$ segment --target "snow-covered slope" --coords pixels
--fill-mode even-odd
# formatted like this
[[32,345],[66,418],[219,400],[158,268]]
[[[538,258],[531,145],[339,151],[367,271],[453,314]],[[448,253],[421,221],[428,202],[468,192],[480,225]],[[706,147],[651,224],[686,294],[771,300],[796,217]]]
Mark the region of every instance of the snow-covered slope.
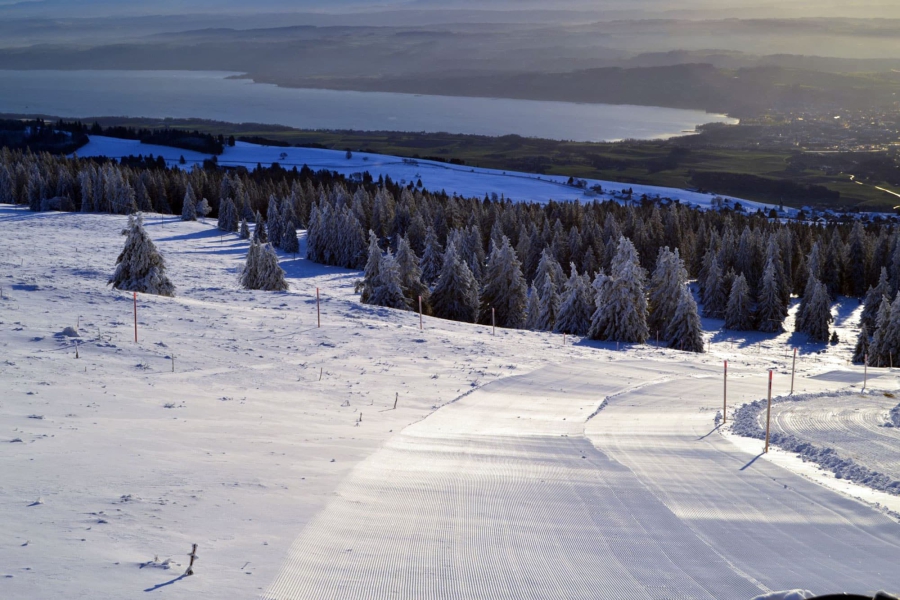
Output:
[[[370,172],[376,180],[379,176],[389,176],[395,181],[405,183],[422,181],[425,189],[468,197],[479,197],[494,194],[515,200],[540,202],[574,200],[589,201],[593,199],[621,199],[622,190],[632,189],[635,200],[643,196],[677,199],[683,203],[708,208],[715,196],[681,189],[618,183],[598,180],[585,180],[588,188],[599,184],[605,193],[600,194],[567,185],[567,177],[477,168],[423,160],[412,160],[386,155],[355,152],[349,160],[342,151],[307,148],[285,148],[255,145],[239,142],[233,147],[227,147],[217,161],[224,166],[244,166],[251,170],[259,164],[267,167],[276,162],[286,168],[307,166],[314,170],[326,169],[348,175]],[[178,165],[182,156],[187,169],[211,156],[175,148],[142,144],[138,141],[92,136],[91,141],[76,153],[81,157],[104,156],[111,158],[142,155],[162,156],[170,166]],[[739,202],[747,211],[761,208],[767,212],[774,206],[725,196],[728,201]]]
[[[739,472],[760,450],[735,450],[711,434],[688,463],[672,465],[694,495],[672,500],[656,476],[665,459],[653,452],[654,470],[630,449],[663,438],[660,452],[676,454],[713,427],[721,359],[729,358],[741,400],[765,396],[764,369],[776,367],[776,393],[788,392],[792,335],[742,337],[712,331],[712,354],[696,356],[653,348],[589,343],[555,335],[502,330],[426,318],[421,332],[417,315],[359,305],[351,288],[360,274],[282,256],[292,291],[285,293],[242,292],[235,281],[247,247],[233,235],[220,236],[214,225],[148,215],[145,226],[168,261],[176,298],[138,297],[139,342],[135,343],[131,296],[105,286],[123,242],[124,216],[28,212],[0,206],[0,435],[0,598],[133,598],[150,589],[169,598],[245,598],[297,589],[295,574],[345,573],[374,584],[361,590],[410,597],[508,589],[576,596],[612,577],[626,589],[669,595],[651,582],[666,579],[672,595],[688,596],[716,585],[750,596],[758,589],[799,586],[798,577],[818,577],[822,569],[792,556],[792,579],[773,571],[762,587],[732,569],[718,582],[697,583],[703,571],[696,561],[662,560],[675,550],[657,532],[670,530],[687,555],[734,563],[735,543],[697,528],[722,516],[708,511],[701,473],[723,484],[754,487],[760,495],[747,495],[742,514],[761,512],[785,482],[812,506],[809,519],[794,524],[798,512],[780,508],[772,515],[810,544],[842,551],[864,534],[870,546],[846,553],[855,560],[823,580],[829,585],[855,584],[867,576],[874,586],[900,587],[878,556],[896,556],[895,525],[876,510],[799,479],[761,459]],[[803,352],[797,390],[838,389],[862,379],[858,369],[843,368],[851,347],[847,342],[822,354]],[[196,576],[180,579],[192,542],[199,544]],[[631,425],[609,429],[618,409],[644,412],[623,415]],[[58,335],[67,327],[79,328],[78,359],[73,339]],[[316,327],[316,287],[322,291],[322,329]],[[839,313],[840,337],[850,325],[849,310]],[[840,381],[806,376],[838,370]],[[312,539],[321,554],[303,557]],[[167,570],[157,566],[170,558],[181,564]],[[753,555],[744,573],[761,570]],[[829,533],[832,521],[841,523],[838,539]],[[756,531],[737,522],[736,536]],[[584,424],[606,398],[606,408]]]

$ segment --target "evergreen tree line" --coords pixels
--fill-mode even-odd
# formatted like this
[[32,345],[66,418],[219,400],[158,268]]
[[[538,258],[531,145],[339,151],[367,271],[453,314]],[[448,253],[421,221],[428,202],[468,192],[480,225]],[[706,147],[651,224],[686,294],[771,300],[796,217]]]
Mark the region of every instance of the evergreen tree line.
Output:
[[[792,293],[804,297],[796,327],[818,340],[827,336],[831,300],[838,294],[867,298],[867,290],[884,288],[887,298],[894,298],[900,285],[900,236],[897,229],[883,224],[840,223],[818,226],[794,221],[777,222],[760,213],[746,214],[730,211],[702,211],[673,202],[664,205],[648,201],[626,205],[613,202],[513,203],[501,198],[463,198],[400,185],[388,178],[349,180],[332,172],[258,167],[253,171],[212,168],[160,168],[156,162],[121,165],[109,161],[76,159],[0,149],[0,202],[27,203],[32,210],[73,210],[130,213],[138,210],[180,214],[187,219],[204,201],[222,229],[250,237],[250,222],[262,242],[297,253],[296,228],[308,229],[307,256],[316,262],[358,269],[366,267],[371,254],[368,232],[374,233],[380,247],[396,260],[402,238],[423,269],[423,280],[432,286],[443,272],[446,249],[451,246],[477,282],[472,288],[481,295],[491,252],[505,237],[514,251],[526,285],[526,305],[546,296],[543,330],[554,315],[554,293],[564,305],[566,287],[575,272],[594,284],[598,273],[610,273],[622,236],[634,246],[638,264],[647,273],[655,272],[661,248],[677,249],[688,278],[698,281],[706,315],[724,319],[728,328],[739,330],[781,331]],[[550,290],[537,271],[546,253],[559,268]],[[660,321],[648,323],[650,336],[667,336]],[[874,336],[876,322],[867,329]]]

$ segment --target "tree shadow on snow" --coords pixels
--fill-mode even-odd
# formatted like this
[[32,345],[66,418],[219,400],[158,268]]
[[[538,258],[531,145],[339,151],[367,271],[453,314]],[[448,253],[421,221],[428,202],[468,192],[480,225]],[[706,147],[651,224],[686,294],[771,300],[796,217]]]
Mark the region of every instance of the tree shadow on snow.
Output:
[[861,299],[840,296],[832,307],[833,315],[836,311],[834,322],[835,326],[843,327],[849,319],[853,316],[854,312],[861,308]]
[[[159,238],[156,240],[160,242],[181,241],[205,239],[222,237],[224,233],[219,230],[214,228],[212,228],[185,234]],[[229,236],[234,234],[225,234]],[[147,225],[145,222],[145,228]]]

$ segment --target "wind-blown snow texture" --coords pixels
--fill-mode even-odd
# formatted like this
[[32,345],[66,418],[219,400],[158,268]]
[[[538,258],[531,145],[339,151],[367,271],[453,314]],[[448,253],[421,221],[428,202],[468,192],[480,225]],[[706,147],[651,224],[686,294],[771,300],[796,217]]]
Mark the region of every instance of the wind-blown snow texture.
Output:
[[[895,495],[900,495],[900,480],[894,475],[878,472],[851,458],[844,456],[835,448],[823,446],[781,430],[776,426],[770,434],[770,443],[785,450],[798,453],[805,461],[811,461],[831,471],[839,479],[844,479]],[[765,430],[759,421],[765,419],[767,400],[763,399],[741,406],[735,413],[732,431],[740,435],[757,439],[765,439]],[[836,394],[813,394],[773,398],[773,408],[776,403],[799,402],[813,402],[817,399]],[[838,426],[843,429],[852,428],[852,422],[842,418]],[[900,450],[893,442],[894,452],[891,462],[895,464],[900,456]],[[865,398],[860,392],[848,392],[847,395],[853,395]],[[869,437],[868,444],[877,443]]]
[[[259,164],[267,167],[276,162],[287,169],[306,165],[313,170],[327,169],[349,176],[369,171],[376,180],[379,176],[389,176],[395,181],[405,183],[422,181],[425,188],[432,191],[444,191],[466,197],[482,197],[486,194],[502,195],[515,201],[534,201],[538,202],[576,200],[586,201],[595,198],[601,200],[614,198],[624,190],[631,189],[635,199],[646,193],[650,197],[666,197],[701,207],[709,207],[715,196],[679,189],[585,179],[588,188],[600,184],[605,194],[598,195],[566,184],[567,177],[468,167],[418,159],[414,160],[385,155],[356,152],[348,160],[344,151],[304,148],[287,148],[263,146],[239,142],[233,147],[226,147],[217,164],[224,166],[244,166],[251,170]],[[81,157],[105,156],[111,158],[142,155],[162,156],[170,167],[178,165],[183,155],[185,161],[184,169],[199,164],[212,156],[169,147],[142,144],[138,141],[91,135],[91,141],[76,153]],[[754,211],[759,207],[767,212],[775,206],[726,196],[721,196]]]
[[[883,513],[753,456],[709,429],[719,404],[721,360],[730,360],[729,394],[737,402],[755,400],[765,393],[764,367],[777,367],[776,389],[789,386],[791,334],[733,336],[713,330],[710,354],[692,355],[653,347],[594,342],[558,335],[477,326],[426,317],[420,332],[418,314],[360,305],[353,286],[362,274],[279,254],[291,290],[283,292],[242,291],[237,277],[250,243],[205,223],[147,214],[144,226],[166,260],[178,297],[138,295],[139,342],[133,342],[132,295],[105,286],[123,242],[124,216],[32,212],[4,206],[0,208],[0,507],[5,535],[0,540],[0,598],[115,599],[161,595],[168,598],[347,597],[363,589],[362,597],[596,597],[608,589],[628,598],[748,598],[770,590],[808,587],[818,592],[899,589],[897,525]],[[821,354],[805,348],[798,363],[797,390],[822,393],[862,380],[862,369],[843,367],[853,347],[848,341]],[[196,575],[180,580],[192,542],[200,544]],[[321,291],[322,329],[316,328],[316,287]],[[844,306],[839,326],[854,319]],[[824,371],[839,376],[811,378]]]

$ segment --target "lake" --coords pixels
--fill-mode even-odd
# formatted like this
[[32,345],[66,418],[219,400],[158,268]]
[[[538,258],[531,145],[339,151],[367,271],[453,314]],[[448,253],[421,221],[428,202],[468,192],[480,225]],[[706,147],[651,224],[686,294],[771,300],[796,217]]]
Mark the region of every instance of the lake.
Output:
[[443,132],[497,136],[510,134],[559,140],[592,141],[669,138],[692,132],[697,125],[714,122],[737,123],[734,119],[701,111],[626,105],[585,104],[521,100],[284,88],[229,77],[236,73],[185,71],[0,71],[0,112],[41,114],[71,118],[114,116],[161,118],[199,118],[238,123],[250,122],[313,129],[385,130],[419,132]]

